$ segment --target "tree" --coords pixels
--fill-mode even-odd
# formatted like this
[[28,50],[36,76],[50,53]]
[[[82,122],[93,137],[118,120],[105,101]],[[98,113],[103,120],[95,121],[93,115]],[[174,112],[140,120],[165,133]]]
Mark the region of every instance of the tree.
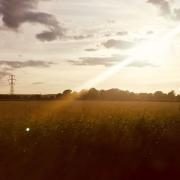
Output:
[[88,99],[98,99],[99,97],[99,91],[94,88],[91,88],[88,92]]
[[63,91],[63,94],[64,96],[69,95],[72,93],[72,90],[68,89],[68,90]]
[[168,96],[168,100],[173,100],[171,101],[175,100],[176,94],[175,96],[175,91],[173,90],[169,92],[167,96]]
[[69,90],[65,90],[62,95],[62,98],[70,98],[71,96],[72,90],[68,89]]
[[156,91],[154,94],[155,100],[160,101],[165,101],[166,100],[166,96],[168,96],[161,91]]

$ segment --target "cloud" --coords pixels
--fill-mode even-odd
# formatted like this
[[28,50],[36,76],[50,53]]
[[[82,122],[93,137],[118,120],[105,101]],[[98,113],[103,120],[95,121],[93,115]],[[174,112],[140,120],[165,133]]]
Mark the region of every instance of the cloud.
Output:
[[[115,56],[107,57],[83,57],[78,59],[80,60],[68,60],[67,62],[71,63],[72,65],[81,66],[100,66],[98,65],[104,66],[106,67],[111,66],[124,61],[127,57],[128,56],[113,55]],[[140,61],[136,61],[128,65],[130,67],[140,67],[138,68],[145,67],[155,67],[154,65],[149,63],[146,61],[142,61],[138,60]]]
[[17,69],[29,67],[40,67],[44,68],[49,67],[54,64],[56,64],[52,62],[38,61],[31,60],[25,61],[14,61],[0,60],[0,79],[1,79],[11,74],[12,72],[13,71]]
[[53,62],[39,61],[30,60],[26,61],[12,61],[0,60],[0,67],[2,67],[11,68],[12,70],[15,69],[23,68],[28,67],[49,67],[54,64]]
[[95,48],[87,48],[89,49],[85,49],[85,51],[92,52],[99,50]]
[[110,24],[113,24],[117,21],[113,20],[108,20],[107,22]]
[[140,67],[138,68],[145,67],[157,67],[157,66],[150,63],[146,61],[136,61],[138,62],[134,62],[130,64],[129,63],[129,67]]
[[34,82],[31,84],[36,85],[41,85],[45,83],[41,82]]
[[180,9],[174,9],[174,16],[175,20],[180,20]]
[[[78,60],[68,60],[68,62],[74,65],[83,66],[98,66],[96,65],[110,66],[114,64],[116,61],[117,63],[117,57],[83,57]],[[123,57],[118,57],[121,59],[123,59]]]
[[87,39],[93,37],[93,35],[89,34],[87,35],[78,35],[70,36],[68,37],[67,35],[67,38],[76,40],[80,40]]
[[119,32],[118,32],[115,34],[121,36],[128,35],[128,32],[126,31],[121,31]]
[[5,26],[12,30],[17,31],[23,23],[35,23],[45,25],[48,30],[42,32],[36,35],[37,38],[42,41],[51,41],[59,38],[63,38],[65,35],[65,29],[61,26],[60,25],[56,18],[51,14],[50,14],[43,12],[38,12],[37,10],[38,2],[41,0],[0,0],[0,15],[2,16],[2,20]]
[[156,33],[154,31],[150,30],[146,32],[146,33],[150,35]]
[[169,1],[165,0],[148,0],[147,2],[152,4],[158,7],[160,10],[161,15],[168,16],[170,15],[171,17],[172,12],[171,11],[171,7]]
[[81,40],[89,38],[93,36],[94,35],[73,35],[71,36],[67,35],[67,29],[63,27],[54,15],[44,12],[38,11],[38,5],[40,1],[49,1],[47,0],[0,0],[0,17],[2,17],[3,26],[0,29],[4,31],[11,30],[18,32],[19,28],[24,24],[26,23],[35,24],[39,24],[44,25],[46,29],[36,35],[36,38],[41,41],[51,41],[59,39],[70,40]]
[[[148,0],[147,2],[152,4],[156,6],[160,9],[160,14],[165,17],[167,18],[167,17],[171,19],[171,20],[175,20],[179,21],[180,19],[180,8],[172,8],[172,4],[171,6],[170,1],[164,0]],[[172,0],[171,2],[173,2]]]
[[131,48],[136,44],[134,43],[129,41],[119,40],[111,39],[107,41],[102,43],[103,46],[109,49],[110,48],[123,49],[127,49]]
[[111,33],[107,33],[103,36],[108,37],[112,36],[111,35]]
[[3,70],[0,71],[0,80],[5,77],[9,75],[10,75],[10,73],[3,69]]

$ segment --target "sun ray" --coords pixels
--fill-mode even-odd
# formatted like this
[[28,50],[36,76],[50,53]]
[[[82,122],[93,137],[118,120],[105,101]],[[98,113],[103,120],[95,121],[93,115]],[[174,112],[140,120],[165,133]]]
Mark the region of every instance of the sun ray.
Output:
[[163,36],[159,38],[155,38],[155,39],[144,42],[140,44],[131,50],[130,54],[133,54],[123,61],[119,62],[118,64],[114,65],[103,72],[93,79],[92,79],[76,89],[77,90],[86,89],[94,87],[108,78],[114,74],[118,73],[120,70],[129,65],[133,62],[137,61],[137,59],[141,59],[151,55],[153,54],[155,56],[160,53],[163,53],[165,49],[165,47],[169,46],[171,42],[178,33],[180,33],[180,26],[178,26],[178,27],[167,33]]

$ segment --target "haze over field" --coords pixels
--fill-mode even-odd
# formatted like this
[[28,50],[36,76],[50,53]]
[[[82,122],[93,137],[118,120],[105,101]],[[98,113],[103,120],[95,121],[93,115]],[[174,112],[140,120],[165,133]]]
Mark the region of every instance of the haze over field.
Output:
[[[132,50],[137,47],[142,43],[152,41],[157,42],[162,38],[179,26],[180,18],[180,2],[177,0],[172,1],[162,0],[126,0],[122,1],[118,0],[101,0],[97,1],[93,0],[89,1],[85,0],[28,0],[0,0],[0,34],[1,38],[0,45],[0,93],[7,93],[9,90],[7,79],[8,75],[12,73],[16,75],[17,81],[16,93],[56,93],[65,89],[76,89],[91,79],[95,79],[98,75],[114,65],[124,61],[135,52]],[[136,92],[161,90],[167,92],[173,89],[179,93],[180,79],[180,58],[179,45],[180,37],[178,32],[170,42],[165,42],[166,46],[160,46],[156,53],[145,51],[142,47],[142,56],[136,59],[118,72],[94,86],[98,88],[108,89],[114,87],[124,89],[129,89]]]

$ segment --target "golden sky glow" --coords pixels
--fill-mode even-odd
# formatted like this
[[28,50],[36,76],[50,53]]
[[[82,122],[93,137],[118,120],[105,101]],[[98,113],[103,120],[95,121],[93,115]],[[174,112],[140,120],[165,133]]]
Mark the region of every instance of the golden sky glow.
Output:
[[[20,14],[16,14],[13,10],[11,16],[4,18],[8,8],[1,1],[0,8],[1,23],[0,32],[1,37],[0,48],[0,93],[7,93],[9,88],[7,80],[8,74],[12,73],[16,75],[16,93],[56,93],[66,89],[74,89],[95,86],[93,87],[106,89],[111,88],[127,89],[134,91],[149,91],[162,90],[166,92],[173,89],[179,92],[180,83],[179,38],[180,2],[176,1],[155,0],[144,0],[140,1],[132,0],[109,0],[97,1],[93,0],[89,1],[83,0],[59,0],[41,1],[36,4],[26,4],[24,0],[15,0],[20,2],[19,10]],[[7,3],[9,7],[13,6]]]

